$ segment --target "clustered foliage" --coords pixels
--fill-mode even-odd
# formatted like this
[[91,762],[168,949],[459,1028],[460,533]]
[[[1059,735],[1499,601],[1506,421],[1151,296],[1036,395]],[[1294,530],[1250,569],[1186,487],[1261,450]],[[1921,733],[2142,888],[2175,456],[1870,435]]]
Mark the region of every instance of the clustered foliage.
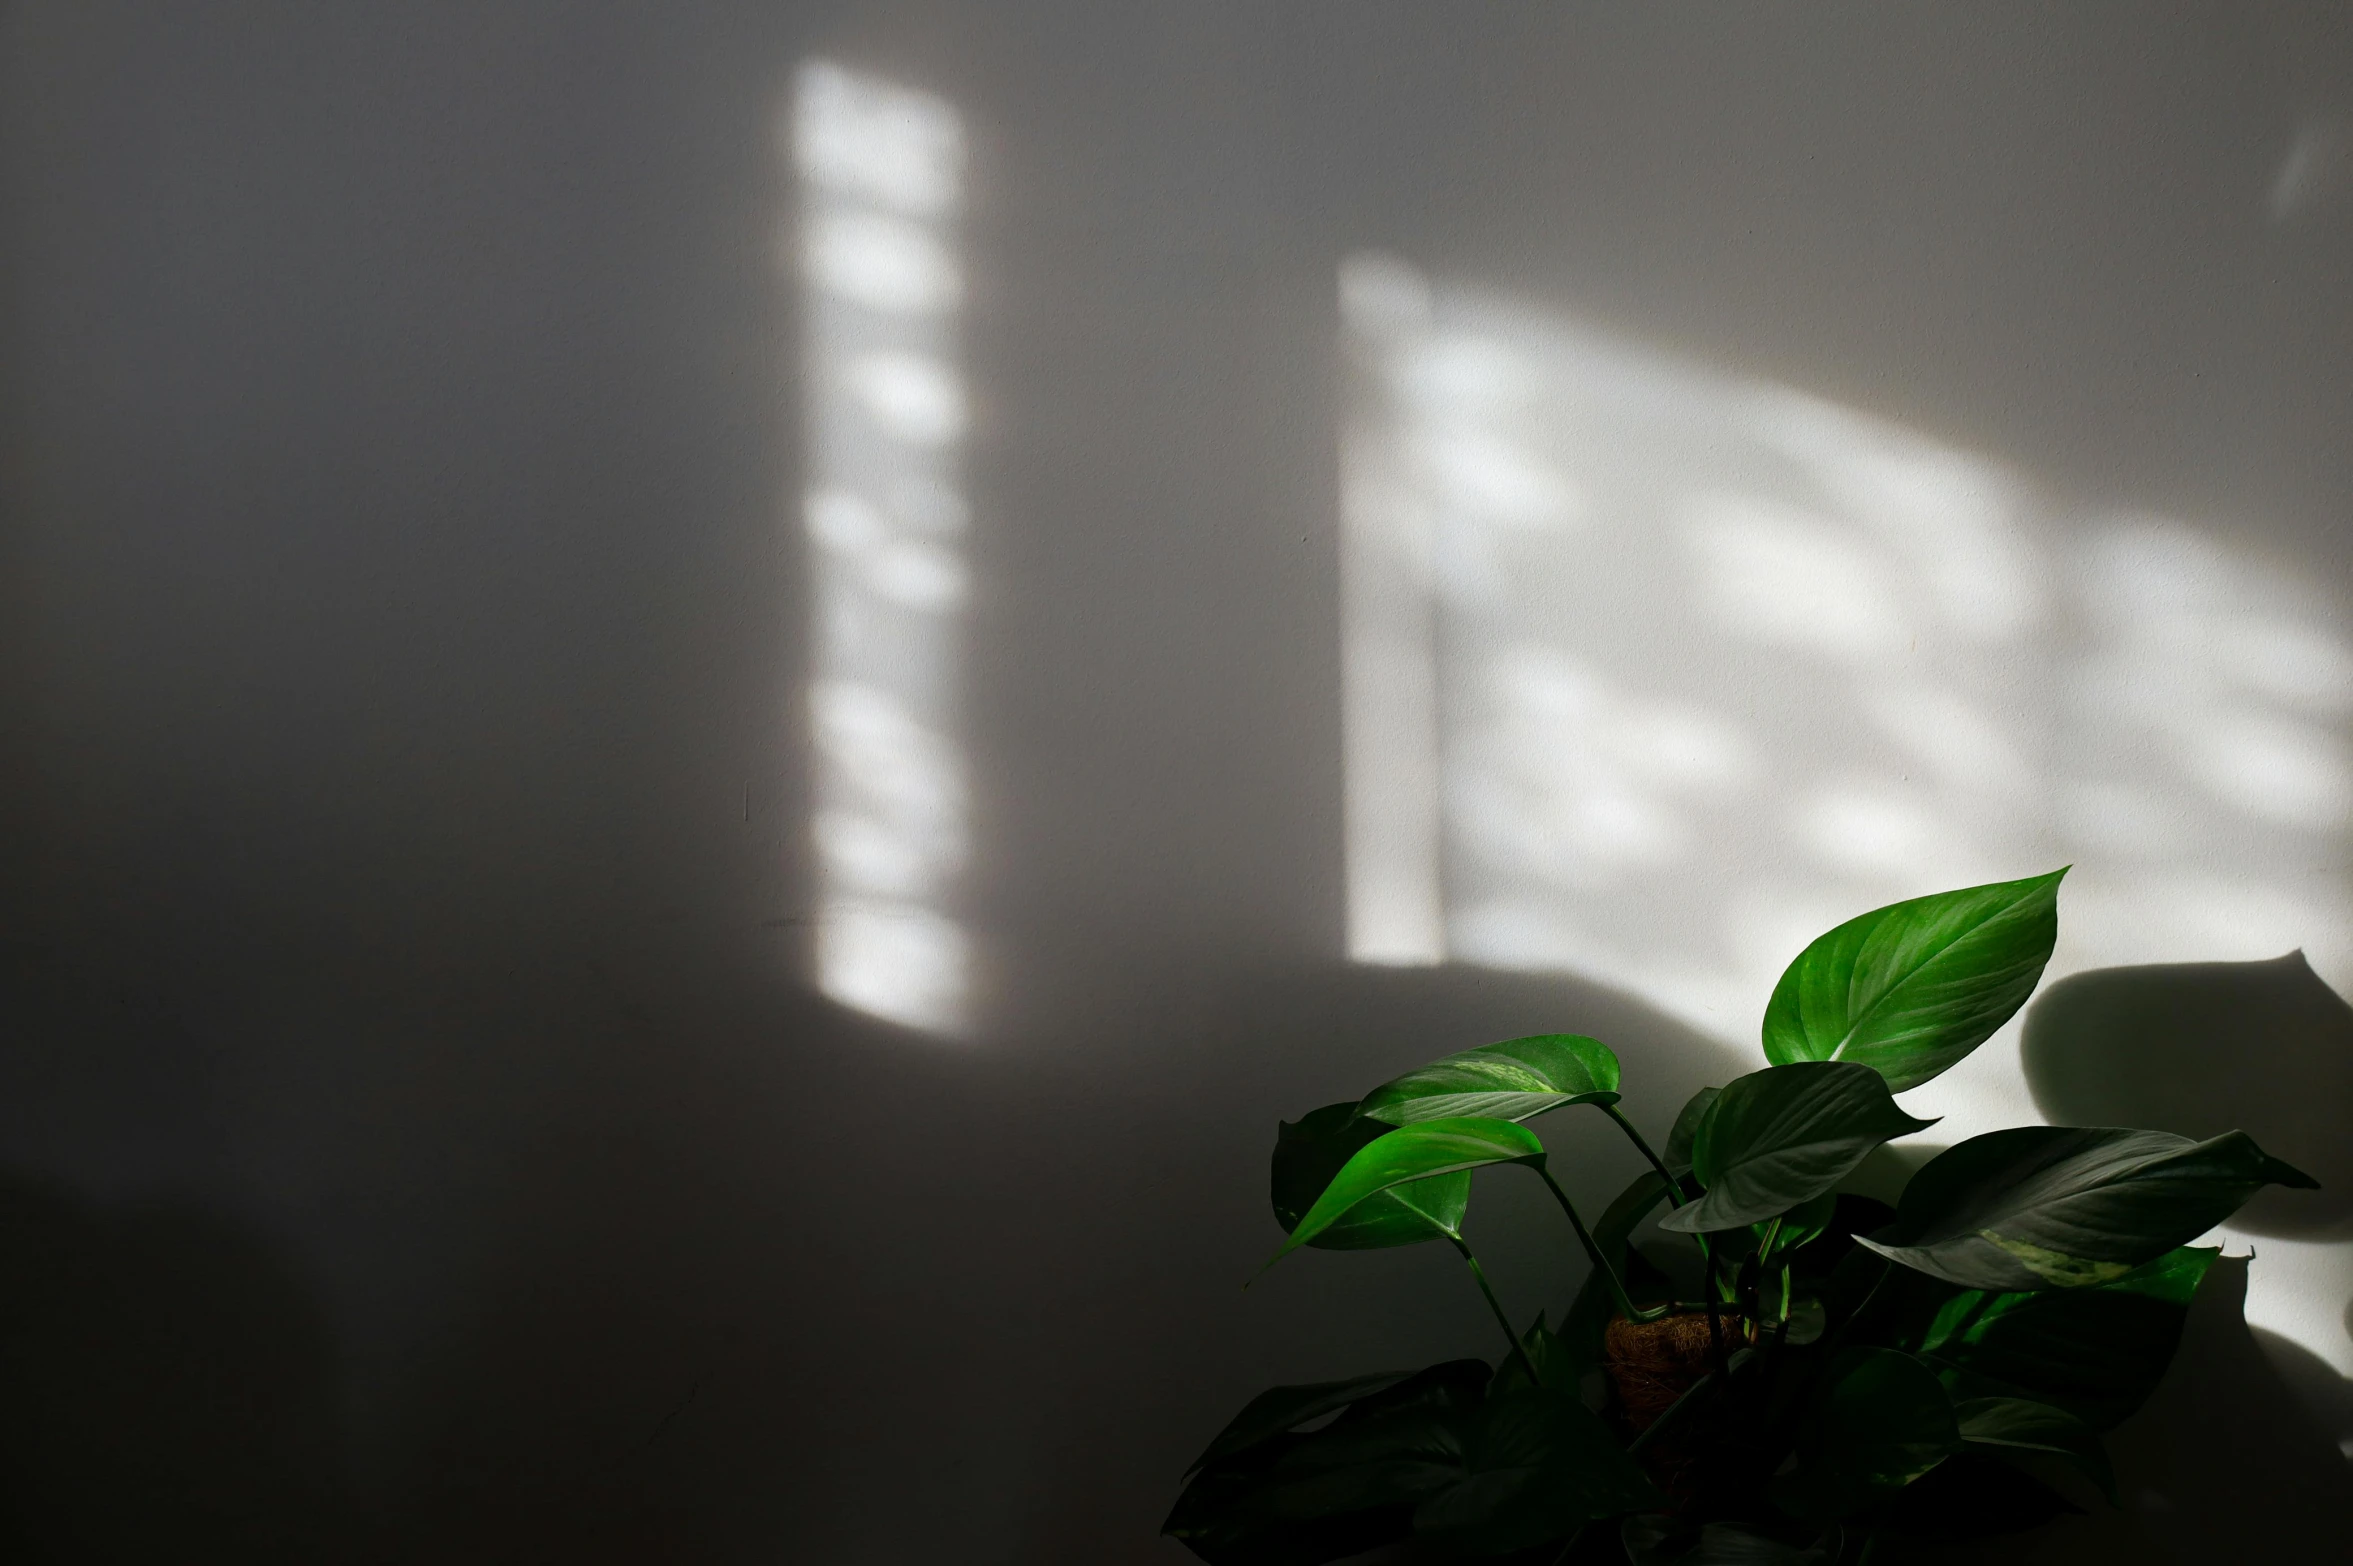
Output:
[[[2189,1298],[2215,1253],[2186,1246],[2267,1185],[2315,1185],[2238,1131],[2202,1142],[2152,1130],[2031,1126],[1974,1137],[1942,1152],[1913,1175],[1895,1209],[1839,1189],[1878,1145],[1927,1128],[1892,1097],[1946,1071],[1998,1029],[2032,993],[2055,943],[2059,873],[1905,901],[1855,918],[1814,941],[1780,978],[1763,1018],[1764,1069],[1693,1096],[1657,1153],[1619,1110],[1620,1062],[1593,1038],[1546,1034],[1460,1052],[1279,1128],[1271,1202],[1288,1237],[1281,1248],[1372,1249],[1444,1239],[1460,1253],[1510,1344],[1505,1356],[1270,1390],[1251,1401],[1196,1461],[1164,1530],[1214,1566],[1312,1566],[1410,1538],[1438,1557],[1653,1563],[1829,1563],[1868,1556],[1885,1536],[1996,1534],[2055,1516],[2069,1487],[2113,1488],[2100,1436],[2142,1403],[2172,1358]],[[1560,1324],[1513,1325],[1462,1233],[1473,1171],[1503,1164],[1533,1170],[1558,1202],[1592,1272]],[[1589,1224],[1552,1175],[1530,1119],[1581,1104],[1616,1124],[1652,1166]],[[1696,1249],[1683,1291],[1632,1242],[1662,1201],[1659,1229]]]

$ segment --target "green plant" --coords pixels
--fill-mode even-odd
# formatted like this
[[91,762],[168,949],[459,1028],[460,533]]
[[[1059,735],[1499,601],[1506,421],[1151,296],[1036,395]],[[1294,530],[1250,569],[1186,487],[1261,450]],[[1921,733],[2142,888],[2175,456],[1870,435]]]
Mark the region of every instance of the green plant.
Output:
[[[2060,873],[1904,901],[1842,924],[1809,945],[1780,978],[1763,1017],[1765,1068],[1692,1097],[1657,1152],[1620,1110],[1620,1062],[1590,1037],[1541,1035],[1459,1052],[1280,1128],[1272,1165],[1272,1206],[1287,1235],[1276,1260],[1299,1248],[1368,1249],[1442,1240],[1458,1251],[1505,1335],[1505,1355],[1261,1393],[1197,1460],[1164,1529],[1214,1566],[1308,1566],[1411,1538],[1436,1556],[1657,1563],[1859,1561],[1885,1536],[1986,1534],[2030,1525],[2069,1508],[2065,1490],[2113,1487],[2100,1435],[2142,1403],[2172,1358],[2189,1298],[2216,1252],[2187,1246],[2266,1185],[2315,1186],[2238,1131],[2201,1142],[2157,1131],[2029,1126],[1972,1138],[1942,1152],[1913,1175],[1894,1208],[1839,1189],[1880,1144],[1927,1128],[1892,1097],[1939,1075],[1983,1042],[2027,1000],[2053,950]],[[1514,1325],[1462,1232],[1474,1170],[1507,1164],[1531,1170],[1556,1200],[1591,1272],[1560,1324]],[[1547,1150],[1525,1121],[1582,1105],[1632,1141],[1650,1167],[1589,1223],[1547,1167]],[[1681,1288],[1633,1239],[1662,1201],[1658,1231],[1691,1246]]]

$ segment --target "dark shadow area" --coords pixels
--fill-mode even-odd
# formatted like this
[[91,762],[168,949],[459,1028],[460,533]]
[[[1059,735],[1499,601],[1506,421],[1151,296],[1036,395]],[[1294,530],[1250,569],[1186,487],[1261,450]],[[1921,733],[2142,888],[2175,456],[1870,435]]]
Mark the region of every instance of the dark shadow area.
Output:
[[101,1212],[50,1185],[11,1173],[0,1177],[0,1512],[0,1557],[31,1563],[321,1563],[356,1559],[354,1519],[344,1487],[340,1420],[328,1326],[320,1307],[272,1247],[239,1224],[173,1206]]
[[2211,1269],[2192,1305],[2176,1360],[2148,1404],[2106,1438],[2117,1471],[2118,1507],[2085,1493],[2082,1513],[2030,1533],[1971,1547],[1926,1548],[1888,1559],[1966,1565],[2058,1566],[2126,1560],[2200,1566],[2315,1559],[2314,1543],[2337,1535],[2343,1525],[2348,1466],[2287,1386],[2279,1365],[2303,1352],[2249,1328],[2243,1318],[2248,1261],[2224,1257]]
[[2024,1067],[2037,1107],[2052,1124],[2142,1126],[2200,1139],[2239,1129],[2321,1182],[2320,1191],[2266,1190],[2232,1222],[2243,1230],[2306,1239],[2343,1237],[2353,1216],[2353,1009],[2315,974],[2299,951],[2269,961],[2135,966],[2079,973],[2049,986],[2028,1009],[2021,1038]]
[[[1253,1281],[1280,1238],[1265,1192],[1275,1125],[1446,1051],[1540,1029],[1590,1031],[1621,1051],[1634,1115],[1660,1135],[1692,1087],[1730,1074],[1717,1047],[1617,993],[1572,979],[1461,970],[1369,971],[1335,963],[1201,981],[1180,971],[1138,985],[1104,1027],[1127,1061],[945,1048],[807,998],[637,998],[627,1019],[581,1014],[575,1035],[623,1065],[601,1085],[601,1113],[554,1129],[507,1171],[503,1244],[468,1316],[438,1345],[411,1390],[391,1519],[401,1558],[522,1558],[549,1549],[579,1561],[731,1561],[756,1542],[796,1558],[883,1562],[921,1557],[954,1538],[998,1540],[1006,1559],[1083,1560],[1124,1539],[1134,1559],[1161,1558],[1153,1535],[1197,1447],[1264,1385],[1499,1351],[1474,1285],[1443,1246],[1364,1254],[1308,1253]],[[1573,1241],[1536,1181],[1482,1176],[1469,1227],[1513,1311],[1561,1310],[1583,1276]],[[1586,1110],[1541,1122],[1564,1179],[1606,1201],[1640,1164],[1607,1120]]]
[[[2345,1460],[2318,1429],[2277,1368],[2280,1350],[2302,1354],[2275,1339],[2267,1343],[2242,1320],[2249,1261],[2225,1258],[2214,1265],[2193,1304],[2176,1362],[2148,1405],[2110,1438],[2124,1514],[2162,1558],[2188,1563],[2273,1561],[2307,1558],[2314,1542],[2342,1530],[2349,1474]],[[2067,1542],[2076,1527],[2092,1535],[2123,1520],[2095,1516],[2054,1529],[2054,1543]],[[2052,1560],[2099,1558],[2088,1551],[2050,1554]]]

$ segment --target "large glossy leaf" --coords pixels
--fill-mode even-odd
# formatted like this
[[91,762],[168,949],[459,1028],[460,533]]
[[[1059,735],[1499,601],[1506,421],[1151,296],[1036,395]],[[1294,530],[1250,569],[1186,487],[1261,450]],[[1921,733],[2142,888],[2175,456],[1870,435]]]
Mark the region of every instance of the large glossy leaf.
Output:
[[1567,1104],[1617,1102],[1620,1070],[1615,1054],[1595,1039],[1574,1035],[1535,1035],[1459,1052],[1408,1073],[1376,1089],[1361,1102],[1359,1114],[1395,1125],[1468,1116],[1520,1121]]
[[1681,1110],[1671,1129],[1664,1158],[1670,1169],[1679,1175],[1691,1169],[1694,1146],[1701,1126],[1723,1090],[1711,1086],[1699,1089]]
[[2199,1142],[2165,1132],[2102,1128],[2019,1127],[1972,1138],[1939,1155],[1915,1175],[1899,1201],[1896,1221],[1883,1237],[1860,1242],[1909,1267],[1969,1288],[2012,1290],[2085,1287],[2114,1280],[2223,1222],[2266,1183],[2312,1189],[2316,1181],[2265,1153],[2241,1131]]
[[1564,1538],[1588,1520],[1666,1504],[1664,1499],[1598,1416],[1566,1392],[1533,1389],[1490,1398],[1471,1424],[1462,1481],[1421,1504],[1414,1518],[1415,1531],[1458,1551],[1481,1555],[1501,1554]]
[[1908,1354],[1888,1348],[1846,1350],[1831,1366],[1829,1383],[1801,1436],[1797,1469],[1773,1485],[1774,1499],[1794,1515],[1825,1520],[1848,1515],[1931,1470],[1957,1449],[1961,1437],[1951,1399],[1930,1367]]
[[1841,1062],[1807,1062],[1766,1068],[1729,1084],[1706,1113],[1693,1148],[1693,1174],[1707,1189],[1702,1199],[1675,1210],[1660,1225],[1677,1232],[1713,1232],[1765,1220],[1833,1189],[1875,1146],[1934,1124],[1908,1115],[1894,1103],[1885,1081],[1869,1067]]
[[1191,1473],[1211,1463],[1239,1453],[1409,1379],[1413,1372],[1385,1372],[1334,1382],[1276,1387],[1257,1395],[1213,1441],[1187,1472]]
[[1273,1261],[1312,1241],[1363,1202],[1412,1182],[1504,1163],[1541,1163],[1546,1151],[1535,1135],[1517,1124],[1497,1119],[1467,1117],[1420,1122],[1390,1131],[1353,1154],[1297,1225]]
[[[1282,1122],[1272,1161],[1271,1193],[1276,1219],[1290,1233],[1352,1156],[1390,1130],[1382,1123],[1361,1118],[1353,1101],[1318,1108],[1297,1122]],[[1470,1198],[1470,1176],[1464,1173],[1439,1176],[1384,1192],[1361,1203],[1309,1241],[1318,1248],[1342,1250],[1382,1248],[1421,1243],[1458,1233]]]
[[1408,1537],[1414,1506],[1462,1479],[1464,1447],[1490,1371],[1479,1360],[1443,1363],[1353,1401],[1328,1426],[1308,1434],[1282,1432],[1205,1463],[1187,1485],[1162,1529],[1213,1566],[1316,1566]]
[[2190,1300],[2219,1250],[2184,1246],[2106,1285],[2082,1289],[2023,1292],[1952,1291],[1926,1278],[1911,1278],[1916,1298],[1899,1303],[1886,1328],[1889,1339],[1920,1354],[1956,1397],[2015,1396],[2058,1406],[2098,1430],[2110,1429],[2140,1407],[2161,1379],[2178,1346]]
[[2057,939],[2056,897],[2063,870],[2043,876],[1964,889],[1896,903],[1850,920],[1812,942],[1785,971],[1768,1004],[1763,1029],[1764,1053],[1774,1063],[1837,1060],[1861,1062],[1880,1071],[1894,1092],[1927,1082],[1963,1058],[2001,1026],[2031,995]]
[[2097,1434],[2077,1417],[2049,1404],[2019,1398],[1991,1397],[1963,1400],[1954,1406],[1963,1445],[1978,1448],[1998,1457],[2013,1453],[2053,1454],[2092,1480],[2113,1503],[2116,1494],[2111,1464]]

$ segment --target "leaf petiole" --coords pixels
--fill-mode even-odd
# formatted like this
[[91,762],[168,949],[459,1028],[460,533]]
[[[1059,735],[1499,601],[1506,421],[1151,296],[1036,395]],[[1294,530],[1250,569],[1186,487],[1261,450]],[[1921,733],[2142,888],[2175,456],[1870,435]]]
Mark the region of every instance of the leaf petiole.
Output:
[[1653,1148],[1614,1103],[1595,1105],[1615,1122],[1657,1172],[1665,1183],[1665,1194],[1671,1207],[1679,1207],[1684,1204],[1679,1182]]
[[1619,1274],[1593,1238],[1567,1194],[1541,1163],[1530,1163],[1554,1195],[1595,1268],[1603,1275],[1609,1287],[1615,1304],[1628,1321],[1640,1323],[1660,1319],[1673,1309],[1672,1301],[1646,1312],[1634,1306]]
[[1511,1352],[1532,1385],[1541,1387],[1543,1384],[1517,1333],[1489,1283],[1472,1249],[1459,1235],[1450,1232],[1447,1237],[1462,1256],[1511,1347]]

